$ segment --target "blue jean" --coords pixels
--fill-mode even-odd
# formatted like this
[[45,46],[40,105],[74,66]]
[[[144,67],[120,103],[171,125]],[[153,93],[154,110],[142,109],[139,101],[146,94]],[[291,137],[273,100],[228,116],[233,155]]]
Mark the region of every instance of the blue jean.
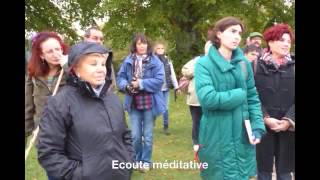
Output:
[[[134,150],[135,150],[135,160],[138,162],[143,161],[141,162],[151,163],[152,152],[153,142],[153,130],[154,118],[152,114],[152,110],[138,110],[134,108],[132,108],[129,114],[131,125],[132,134]],[[142,142],[142,136],[144,140]]]
[[164,127],[168,127],[169,123],[169,116],[168,112],[169,102],[169,97],[170,93],[169,89],[166,91],[162,91],[166,106],[166,109],[164,113],[163,114],[163,125]]
[[[257,180],[272,180],[272,172],[258,172]],[[277,178],[275,179],[280,180],[292,180],[292,176],[291,173],[276,173]]]
[[56,180],[54,177],[50,176],[47,174],[48,180]]

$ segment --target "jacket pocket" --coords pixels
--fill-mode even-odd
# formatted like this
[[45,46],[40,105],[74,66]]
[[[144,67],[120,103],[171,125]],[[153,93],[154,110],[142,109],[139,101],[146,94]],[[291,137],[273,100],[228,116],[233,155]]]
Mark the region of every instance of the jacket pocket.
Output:
[[78,165],[73,172],[71,180],[82,180],[82,163],[81,165],[80,161]]
[[291,68],[287,69],[287,70],[282,72],[281,74],[281,78],[294,78],[295,76],[295,74],[293,73],[295,73],[293,69]]
[[84,156],[83,159],[83,165],[82,163],[83,171],[82,169],[83,175],[83,180],[93,180],[93,179],[97,180],[105,178],[108,179],[108,177],[111,177],[112,171],[112,159],[108,153],[99,153],[89,156]]

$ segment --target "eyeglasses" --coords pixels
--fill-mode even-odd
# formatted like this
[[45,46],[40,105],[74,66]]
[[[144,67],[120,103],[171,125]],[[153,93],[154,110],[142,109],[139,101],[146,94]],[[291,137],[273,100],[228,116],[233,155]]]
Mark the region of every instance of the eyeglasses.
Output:
[[48,51],[43,51],[43,54],[47,54],[48,55],[53,54],[53,53],[58,51],[62,51],[62,48],[53,48],[55,49],[46,50]]

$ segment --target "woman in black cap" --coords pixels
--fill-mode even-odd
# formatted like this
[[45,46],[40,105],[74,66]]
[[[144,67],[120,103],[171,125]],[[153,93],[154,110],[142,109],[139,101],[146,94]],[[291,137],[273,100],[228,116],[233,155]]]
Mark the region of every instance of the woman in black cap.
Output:
[[121,166],[114,166],[114,164],[129,163],[133,162],[133,152],[131,134],[126,125],[123,107],[117,95],[110,91],[111,80],[109,71],[111,67],[111,59],[108,55],[108,50],[100,44],[88,42],[82,42],[71,47],[68,59],[68,64],[70,68],[67,84],[56,96],[50,97],[44,111],[40,125],[39,141],[37,146],[38,150],[38,159],[43,168],[52,176],[58,179],[69,179],[76,180],[81,179],[94,180],[117,179],[121,180],[130,179],[131,172],[130,168],[121,168]]

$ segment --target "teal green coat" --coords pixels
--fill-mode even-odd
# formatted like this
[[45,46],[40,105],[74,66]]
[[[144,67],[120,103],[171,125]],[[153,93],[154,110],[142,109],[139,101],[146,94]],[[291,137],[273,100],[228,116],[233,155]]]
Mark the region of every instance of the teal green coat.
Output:
[[[230,63],[222,57],[215,47],[211,45],[208,55],[201,58],[197,63],[195,69],[195,82],[196,92],[203,111],[203,114],[200,122],[199,139],[201,146],[199,153],[201,163],[208,162],[208,168],[201,171],[201,175],[203,179],[216,180],[248,180],[250,176],[255,174],[256,168],[256,161],[255,146],[250,145],[244,124],[244,119],[250,119],[251,125],[255,135],[260,138],[265,132],[265,128],[262,116],[261,106],[255,86],[253,74],[250,63],[244,56],[242,51],[239,47],[233,51]],[[243,63],[244,67],[239,63]]]

